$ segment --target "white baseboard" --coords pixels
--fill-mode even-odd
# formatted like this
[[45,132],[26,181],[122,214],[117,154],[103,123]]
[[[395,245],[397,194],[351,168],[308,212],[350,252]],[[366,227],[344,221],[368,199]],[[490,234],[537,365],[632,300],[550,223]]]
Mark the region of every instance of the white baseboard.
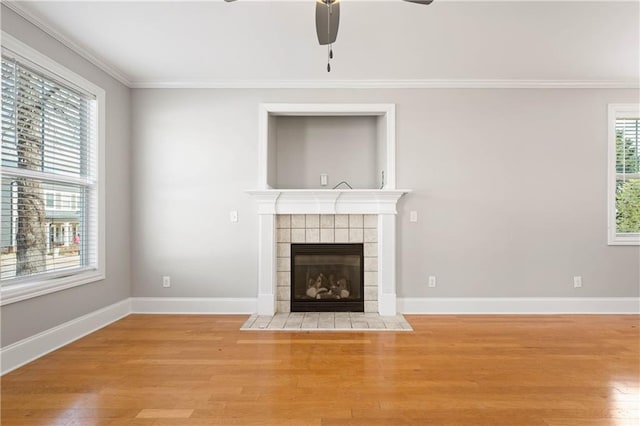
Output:
[[[42,356],[133,313],[162,314],[253,314],[257,312],[257,298],[180,298],[132,297],[98,310],[27,338],[0,349],[0,371],[3,375]],[[398,312],[404,314],[640,314],[640,297],[613,297],[583,298],[397,298]]]
[[3,375],[15,369],[97,330],[130,314],[131,307],[129,298],[82,316],[17,342],[0,349],[0,370]]
[[12,344],[0,349],[0,375],[3,375],[76,340],[133,313],[182,314],[255,314],[258,301],[254,298],[180,298],[132,297],[67,322]]
[[549,297],[487,298],[470,298],[466,297],[454,298],[435,298],[398,298],[398,312],[405,314],[640,314],[640,298],[636,297],[577,297],[573,298]]
[[257,298],[197,298],[165,297],[134,297],[130,299],[131,301],[131,313],[160,314],[253,314],[257,312]]

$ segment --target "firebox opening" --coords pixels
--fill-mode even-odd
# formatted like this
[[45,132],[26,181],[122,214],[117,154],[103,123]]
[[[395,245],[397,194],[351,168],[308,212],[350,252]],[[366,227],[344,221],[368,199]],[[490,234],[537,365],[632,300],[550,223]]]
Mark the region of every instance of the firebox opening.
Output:
[[364,271],[363,244],[291,244],[291,312],[304,312],[319,311],[326,312],[339,311],[364,312]]

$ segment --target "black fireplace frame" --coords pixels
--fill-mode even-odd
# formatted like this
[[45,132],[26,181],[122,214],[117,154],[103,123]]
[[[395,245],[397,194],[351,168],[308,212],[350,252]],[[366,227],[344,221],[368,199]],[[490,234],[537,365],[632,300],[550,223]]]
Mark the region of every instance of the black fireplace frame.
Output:
[[[301,243],[291,243],[291,265],[290,278],[291,297],[290,306],[291,312],[364,312],[364,245],[361,243],[321,243],[317,244]],[[300,254],[315,255],[329,254],[356,255],[360,255],[360,269],[359,273],[360,277],[360,297],[355,299],[343,300],[338,301],[329,299],[325,300],[296,300],[295,295],[295,277],[294,262],[295,256]]]

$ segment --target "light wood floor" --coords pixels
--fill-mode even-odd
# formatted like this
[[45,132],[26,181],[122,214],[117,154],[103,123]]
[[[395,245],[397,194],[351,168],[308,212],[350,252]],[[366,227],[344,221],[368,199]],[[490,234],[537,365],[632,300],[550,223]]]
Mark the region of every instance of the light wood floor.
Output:
[[238,331],[248,316],[167,316],[133,315],[2,377],[2,425],[407,425],[640,425],[640,340],[638,316],[406,316],[415,332],[317,332],[303,333]]

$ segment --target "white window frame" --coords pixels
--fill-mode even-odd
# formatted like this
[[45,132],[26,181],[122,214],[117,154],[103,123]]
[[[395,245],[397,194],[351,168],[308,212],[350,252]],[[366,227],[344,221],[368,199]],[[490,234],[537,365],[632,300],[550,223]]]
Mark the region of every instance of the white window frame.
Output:
[[5,283],[0,288],[0,306],[16,302],[62,290],[106,279],[105,270],[105,156],[106,94],[103,89],[56,62],[50,58],[3,31],[1,35],[1,44],[3,48],[9,50],[33,63],[59,78],[76,86],[95,96],[96,100],[97,136],[96,146],[97,157],[97,222],[94,234],[97,239],[95,245],[97,252],[97,263],[94,267],[71,271],[64,275],[47,278],[36,275],[30,278],[14,283]]
[[631,115],[640,117],[640,104],[609,104],[608,107],[608,203],[608,245],[640,245],[640,233],[617,233],[616,218],[616,139],[615,126],[617,118],[629,117]]

